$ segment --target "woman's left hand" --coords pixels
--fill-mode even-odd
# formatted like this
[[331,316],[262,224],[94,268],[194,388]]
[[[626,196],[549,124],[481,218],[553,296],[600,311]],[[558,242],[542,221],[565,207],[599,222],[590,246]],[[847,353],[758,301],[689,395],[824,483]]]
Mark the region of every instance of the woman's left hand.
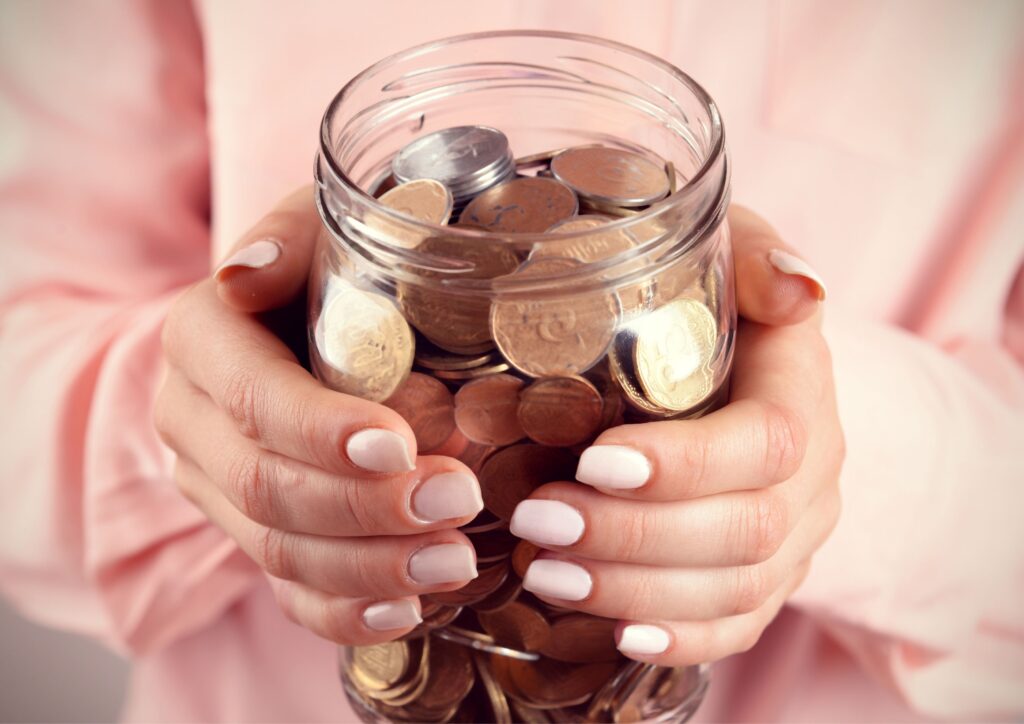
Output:
[[[837,411],[829,351],[820,331],[820,314],[790,326],[768,326],[748,320],[740,320],[730,403],[702,419],[626,425],[605,431],[581,457],[575,483],[554,483],[541,487],[515,510],[511,532],[545,548],[527,571],[523,587],[554,604],[621,620],[617,633],[619,649],[630,657],[659,665],[679,666],[715,660],[751,648],[808,571],[811,557],[835,527],[840,507],[838,480],[845,449]],[[780,247],[761,223],[756,244]]]

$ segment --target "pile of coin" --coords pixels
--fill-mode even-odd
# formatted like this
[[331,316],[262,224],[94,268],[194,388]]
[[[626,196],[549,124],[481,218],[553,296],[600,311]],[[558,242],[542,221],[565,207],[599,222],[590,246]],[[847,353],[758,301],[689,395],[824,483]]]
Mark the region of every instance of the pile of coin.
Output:
[[[410,423],[420,452],[456,456],[474,470],[479,479],[486,510],[462,529],[476,549],[479,576],[460,590],[423,596],[423,623],[404,640],[351,651],[346,682],[368,711],[396,721],[635,721],[649,715],[643,704],[691,685],[688,673],[637,664],[619,655],[613,639],[614,622],[550,605],[522,590],[522,577],[540,549],[511,535],[507,526],[517,504],[546,482],[573,480],[579,453],[604,429],[627,422],[694,414],[715,405],[725,390],[715,369],[722,340],[717,315],[720,268],[653,263],[646,236],[665,232],[648,223],[640,232],[617,223],[676,192],[676,170],[649,154],[607,146],[579,146],[514,159],[505,134],[488,127],[463,125],[418,137],[395,156],[390,175],[370,190],[388,211],[364,221],[369,235],[425,259],[414,275],[383,283],[352,273],[329,278],[313,331],[316,371],[332,388],[389,405]],[[629,272],[627,281],[574,288],[575,274],[601,263]],[[403,218],[475,231],[448,235],[434,227],[404,223]],[[484,284],[485,292],[462,289],[453,279]]]

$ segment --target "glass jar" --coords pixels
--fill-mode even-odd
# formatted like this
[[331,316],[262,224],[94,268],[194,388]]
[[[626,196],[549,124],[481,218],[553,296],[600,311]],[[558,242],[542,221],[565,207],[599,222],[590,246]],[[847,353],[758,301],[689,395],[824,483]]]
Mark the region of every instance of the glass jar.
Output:
[[[342,650],[342,681],[355,709],[367,721],[617,721],[686,719],[698,707],[707,683],[706,668],[665,669],[630,661],[615,651],[612,623],[543,602],[522,589],[521,577],[538,548],[515,540],[506,528],[511,508],[538,483],[571,478],[578,455],[602,429],[627,422],[699,416],[726,401],[736,325],[731,249],[725,215],[730,195],[722,121],[708,93],[677,68],[647,53],[607,40],[554,32],[510,31],[459,36],[420,46],[384,59],[356,76],[334,97],[323,119],[316,173],[318,206],[327,230],[310,283],[309,332],[312,368],[327,386],[391,405],[411,421],[422,453],[450,454],[478,473],[487,509],[463,530],[476,547],[480,576],[459,592],[422,597],[424,623],[398,644]],[[500,128],[519,159],[554,149],[595,144],[664,159],[674,192],[644,208],[624,211],[599,227],[539,233],[512,233],[424,222],[390,209],[374,198],[388,183],[392,160],[412,139],[463,124]],[[500,455],[515,462],[516,484],[496,472],[487,462]],[[414,382],[422,392],[402,403],[403,390]],[[516,170],[528,175],[529,157]]]

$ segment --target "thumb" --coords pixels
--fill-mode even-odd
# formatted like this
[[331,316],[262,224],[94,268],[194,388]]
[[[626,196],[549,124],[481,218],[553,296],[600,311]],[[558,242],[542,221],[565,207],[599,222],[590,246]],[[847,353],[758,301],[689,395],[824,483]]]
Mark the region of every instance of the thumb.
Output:
[[267,311],[285,306],[299,295],[305,287],[322,224],[315,206],[312,186],[305,186],[288,196],[239,239],[213,274],[219,298],[229,306],[237,310],[250,313]]
[[734,204],[729,208],[728,217],[735,261],[737,303],[740,315],[751,321],[778,326],[795,324],[803,321],[815,314],[826,295],[825,286],[820,276],[790,247],[781,240],[773,228],[762,218],[748,209]]

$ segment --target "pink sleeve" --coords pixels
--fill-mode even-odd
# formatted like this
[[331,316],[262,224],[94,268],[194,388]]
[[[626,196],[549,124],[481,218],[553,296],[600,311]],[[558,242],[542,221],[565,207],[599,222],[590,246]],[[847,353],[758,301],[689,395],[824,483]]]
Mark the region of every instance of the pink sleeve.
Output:
[[178,494],[171,477],[172,458],[153,432],[151,408],[160,377],[160,327],[169,302],[183,286],[208,272],[208,164],[201,41],[189,3],[153,1],[127,4],[97,2],[4,4],[0,21],[0,113],[5,136],[0,155],[0,218],[5,258],[0,270],[0,395],[5,409],[0,436],[0,588],[24,613],[47,624],[97,636],[122,649],[152,650],[213,620],[257,579],[255,570],[228,539]]
[[[844,509],[837,529],[813,562],[811,574],[791,602],[816,618],[868,668],[890,684],[918,711],[931,716],[975,719],[1021,715],[1024,706],[1024,528],[1024,244],[1019,237],[1019,220],[1024,218],[1024,183],[1019,183],[1000,231],[985,242],[998,256],[999,277],[1016,281],[1004,285],[1002,324],[988,324],[983,304],[967,293],[952,299],[952,309],[974,315],[975,334],[929,334],[931,341],[883,325],[846,318],[830,308],[826,313],[826,334],[832,347],[841,415],[849,450],[841,481]],[[982,283],[997,284],[994,273]]]

